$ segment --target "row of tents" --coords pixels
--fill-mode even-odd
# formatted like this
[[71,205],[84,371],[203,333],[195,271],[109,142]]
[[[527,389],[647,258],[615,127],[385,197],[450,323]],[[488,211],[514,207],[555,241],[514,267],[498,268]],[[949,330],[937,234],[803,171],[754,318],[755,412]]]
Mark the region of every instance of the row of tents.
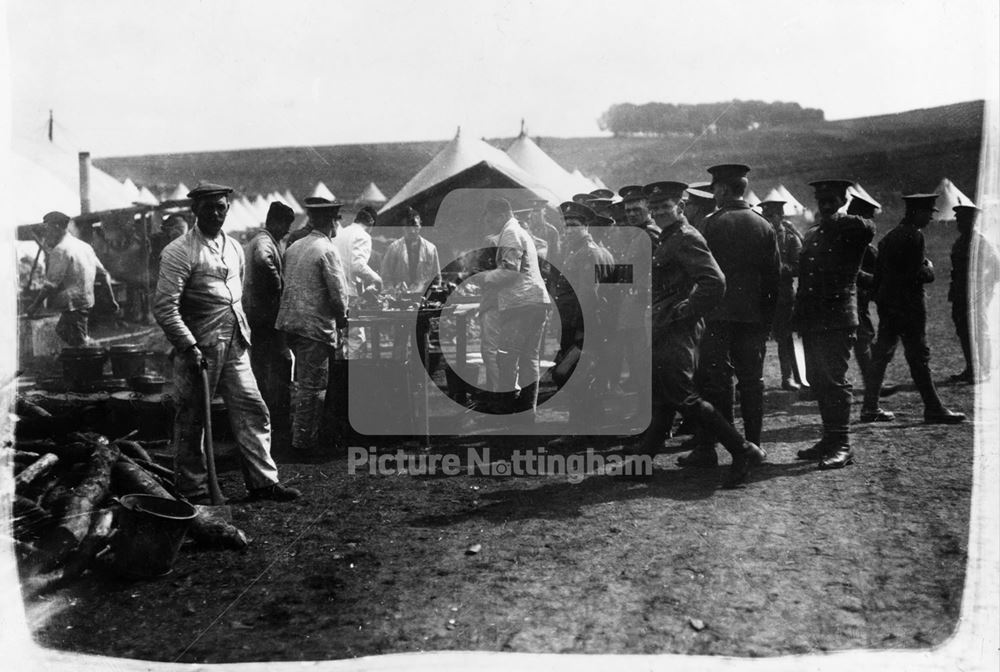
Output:
[[[351,203],[356,206],[369,205],[379,208],[380,223],[391,225],[400,223],[407,209],[413,207],[426,219],[434,220],[444,199],[456,190],[484,188],[506,190],[523,195],[526,189],[533,197],[546,200],[553,207],[577,194],[606,186],[597,177],[588,178],[577,169],[568,172],[546,153],[521,128],[521,133],[505,151],[458,131],[454,137],[389,200],[373,181]],[[52,141],[16,138],[12,143],[11,195],[15,222],[20,225],[38,222],[42,214],[51,210],[61,210],[71,215],[81,213],[79,153]],[[162,202],[147,186],[138,186],[128,177],[122,182],[93,166],[89,167],[90,212],[127,208],[137,204],[154,206]],[[302,207],[288,188],[263,194],[241,196],[235,200],[230,215],[230,227],[235,231],[257,227],[263,222],[270,201],[286,202],[297,214],[302,214]],[[746,198],[754,206],[762,200],[786,200],[786,216],[811,219],[811,212],[783,185],[779,184],[761,199],[752,190]],[[938,220],[951,220],[953,206],[973,202],[945,177],[938,186]],[[189,189],[185,184],[179,184],[162,201],[183,201]],[[334,193],[322,182],[318,182],[310,195],[334,199]],[[871,198],[861,185],[854,184],[855,193]]]

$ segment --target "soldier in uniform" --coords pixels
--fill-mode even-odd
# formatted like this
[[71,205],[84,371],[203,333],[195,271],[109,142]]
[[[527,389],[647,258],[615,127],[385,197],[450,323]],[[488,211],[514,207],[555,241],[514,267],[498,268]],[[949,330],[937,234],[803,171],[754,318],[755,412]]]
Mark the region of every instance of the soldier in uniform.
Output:
[[935,211],[936,194],[911,194],[903,197],[906,209],[902,222],[880,241],[875,276],[876,300],[879,316],[878,334],[872,349],[872,362],[861,413],[861,421],[870,421],[878,411],[878,399],[885,371],[895,352],[897,342],[901,341],[912,378],[924,402],[924,422],[928,424],[954,424],[964,421],[966,415],[948,410],[938,396],[929,367],[930,351],[926,339],[926,309],[924,284],[934,281],[933,263],[925,257],[925,244],[921,229],[929,224]]
[[[575,372],[576,362],[584,342],[584,318],[600,314],[599,304],[602,298],[598,291],[599,279],[611,273],[606,255],[594,241],[588,228],[599,218],[589,207],[575,202],[565,202],[559,205],[565,224],[564,259],[560,274],[556,276],[552,294],[561,322],[560,349],[556,357],[555,382],[560,386],[565,383],[571,374],[593,378],[593,371]],[[593,404],[598,395],[592,394],[589,399],[574,400],[570,412],[570,422],[579,414],[586,414],[595,411]],[[573,437],[561,437],[548,444],[553,447],[562,447],[572,443]]]
[[533,199],[530,203],[530,212],[528,217],[529,229],[532,235],[545,241],[546,253],[544,257],[549,263],[558,266],[561,260],[561,244],[559,230],[545,218],[545,212],[548,202],[543,199]]
[[820,469],[842,468],[854,461],[850,446],[849,429],[852,386],[847,377],[849,359],[858,324],[857,296],[857,279],[865,249],[874,237],[874,225],[859,217],[838,212],[847,203],[847,189],[852,183],[846,180],[823,180],[813,182],[820,219],[805,235],[799,266],[799,283],[792,322],[802,336],[806,362],[806,374],[817,401],[823,425],[823,436],[815,446],[798,451],[798,459],[818,460]]
[[798,274],[799,258],[802,246],[802,238],[793,225],[784,218],[784,207],[786,200],[771,200],[760,203],[763,216],[771,223],[777,237],[781,263],[778,296],[774,320],[771,331],[772,338],[777,342],[779,363],[782,381],[781,385],[783,390],[792,391],[800,389],[799,378],[795,356],[791,321],[794,299],[794,282]]
[[655,454],[661,447],[671,425],[674,411],[679,411],[687,418],[694,418],[712,440],[718,439],[732,455],[732,465],[723,487],[736,487],[747,481],[753,468],[762,463],[767,456],[758,446],[740,436],[729,421],[707,401],[700,397],[694,387],[694,377],[697,364],[699,339],[704,329],[703,317],[722,303],[726,290],[726,280],[702,236],[683,217],[685,183],[677,182],[656,182],[644,188],[653,217],[662,229],[652,262],[653,400],[653,417],[636,451]]
[[[764,408],[763,363],[767,338],[773,320],[778,293],[780,261],[776,235],[771,225],[742,198],[748,187],[747,175],[751,168],[740,164],[724,164],[708,168],[713,177],[713,192],[719,209],[704,222],[703,236],[726,279],[727,290],[724,299],[706,318],[706,330],[701,345],[701,363],[705,397],[728,421],[732,422],[734,401],[733,374],[737,377],[745,438],[752,444],[760,445]],[[702,442],[679,462],[682,466],[714,466],[718,460],[714,443]]]
[[[869,244],[865,250],[857,280],[858,310],[858,325],[854,349],[855,359],[864,382],[868,381],[871,368],[871,346],[875,336],[875,329],[870,313],[870,304],[873,299],[874,283],[874,275],[876,266],[877,250],[873,244]],[[854,215],[873,222],[875,213],[880,206],[875,202],[857,194],[852,194],[847,209],[847,214]],[[866,415],[866,421],[876,422],[891,421],[894,417],[892,413],[879,408],[875,413]],[[881,396],[888,396],[898,390],[898,386],[882,385]]]
[[661,230],[650,215],[643,186],[631,185],[622,188],[619,192],[624,209],[627,225],[645,231],[646,237],[635,236],[629,244],[624,261],[633,265],[632,282],[623,301],[619,315],[619,339],[623,360],[628,363],[629,377],[627,385],[630,390],[637,391],[647,389],[651,363],[649,359],[650,346],[647,333],[650,316],[650,298],[648,280],[650,275],[651,253],[655,248]]
[[[998,262],[996,254],[989,242],[973,229],[979,209],[973,205],[958,205],[953,208],[959,235],[951,250],[951,281],[948,298],[952,305],[952,318],[961,346],[965,362],[965,370],[950,377],[954,382],[974,383],[985,379],[985,374],[990,370],[988,321],[982,318],[990,304],[998,275]],[[977,344],[987,346],[978,348],[979,360],[978,370],[974,368],[970,321],[976,326]],[[971,259],[973,252],[977,254],[976,275],[979,280],[973,280]],[[979,290],[974,292],[970,292],[970,287]]]
[[716,208],[715,201],[710,182],[699,182],[689,185],[686,194],[685,216],[691,225],[701,232],[704,221]]

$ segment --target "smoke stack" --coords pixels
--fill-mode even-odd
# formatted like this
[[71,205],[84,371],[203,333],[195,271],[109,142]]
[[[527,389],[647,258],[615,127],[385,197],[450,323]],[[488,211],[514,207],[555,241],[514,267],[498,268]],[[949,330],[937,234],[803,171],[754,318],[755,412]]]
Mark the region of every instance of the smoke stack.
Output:
[[90,171],[91,161],[89,152],[79,152],[79,180],[80,200],[81,214],[86,214],[91,212],[90,201]]

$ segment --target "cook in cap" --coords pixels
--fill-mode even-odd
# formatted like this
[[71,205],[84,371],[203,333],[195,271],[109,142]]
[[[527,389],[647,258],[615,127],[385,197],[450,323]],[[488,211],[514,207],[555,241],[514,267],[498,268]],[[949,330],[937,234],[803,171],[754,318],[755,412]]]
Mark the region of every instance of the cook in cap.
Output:
[[222,195],[229,196],[233,191],[232,187],[211,183],[201,182],[188,193],[187,197],[191,199],[209,198]]

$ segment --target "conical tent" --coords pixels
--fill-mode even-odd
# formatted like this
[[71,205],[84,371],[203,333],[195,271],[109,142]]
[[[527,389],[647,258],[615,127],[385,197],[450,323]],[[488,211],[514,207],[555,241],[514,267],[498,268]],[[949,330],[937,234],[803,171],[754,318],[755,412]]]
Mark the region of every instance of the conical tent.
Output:
[[288,206],[292,208],[293,212],[297,215],[303,214],[304,211],[299,203],[295,198],[291,192],[291,191],[286,189],[284,193],[283,192],[284,201]]
[[336,198],[331,190],[321,181],[319,181],[311,194],[311,197],[315,197],[324,198],[332,201],[336,201]]
[[[481,243],[483,232],[478,224],[487,197],[506,197],[516,208],[524,198],[546,199],[553,208],[560,202],[558,197],[515,163],[507,154],[480,140],[462,135],[460,131],[430,162],[403,186],[379,211],[379,224],[392,226],[402,224],[407,209],[413,207],[424,219],[424,224],[435,227],[433,238],[450,246],[460,246]],[[442,257],[442,265],[448,262]]]
[[609,189],[606,185],[598,176],[592,176],[588,179],[595,185],[595,189]]
[[369,182],[355,202],[358,205],[383,205],[388,199],[374,182]]
[[188,198],[187,194],[191,191],[183,182],[180,182],[174,190],[169,194],[165,200],[183,200]]
[[147,188],[144,186],[138,189],[138,196],[135,202],[148,205],[156,205],[160,202],[153,193]]
[[241,199],[235,199],[231,202],[229,211],[226,217],[225,227],[226,232],[232,234],[240,233],[260,227],[260,223],[257,219],[255,214],[248,210]]
[[574,193],[588,193],[598,188],[598,186],[591,180],[584,175],[577,167],[571,173],[577,185]]
[[526,135],[523,131],[507,149],[506,153],[513,159],[515,163],[555,193],[561,199],[568,202],[574,194],[581,193],[581,181],[563,168]]
[[140,194],[139,190],[132,180],[130,178],[126,178],[122,183],[124,190],[132,200],[134,202],[138,202]]
[[761,202],[761,200],[753,190],[749,190],[744,197],[747,203],[754,207],[758,206]]
[[938,194],[938,198],[934,205],[938,210],[934,214],[933,219],[937,221],[951,221],[955,219],[953,208],[958,205],[974,205],[973,201],[963,193],[947,178],[943,178],[934,193]]
[[789,195],[786,190],[783,194],[780,188],[772,188],[760,202],[773,201],[786,201],[783,210],[783,215],[787,217],[791,217],[804,215],[807,211],[798,203],[800,209],[796,210],[795,206],[789,203]]
[[785,209],[785,214],[789,216],[802,215],[805,213],[806,209],[783,185],[779,184],[776,188],[776,190],[786,202]]
[[269,203],[265,196],[258,194],[251,202],[253,212],[257,218],[258,223],[262,223],[265,221],[267,213],[269,207]]

